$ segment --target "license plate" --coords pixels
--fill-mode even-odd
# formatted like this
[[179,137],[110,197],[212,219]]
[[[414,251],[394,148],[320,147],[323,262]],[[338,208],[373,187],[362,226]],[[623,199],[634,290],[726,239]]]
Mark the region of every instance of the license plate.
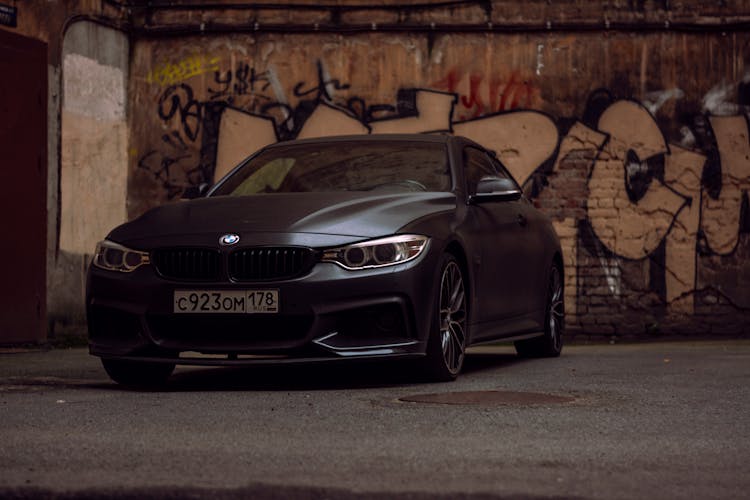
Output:
[[244,313],[248,314],[269,313],[279,313],[279,290],[253,290],[231,291],[201,290],[174,290],[173,313]]

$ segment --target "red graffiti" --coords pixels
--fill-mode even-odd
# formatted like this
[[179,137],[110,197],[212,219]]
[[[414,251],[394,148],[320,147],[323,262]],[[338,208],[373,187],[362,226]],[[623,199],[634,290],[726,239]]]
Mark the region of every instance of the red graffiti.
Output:
[[455,69],[453,69],[448,72],[444,78],[440,80],[433,83],[432,85],[435,89],[446,90],[451,93],[455,93],[462,75]]
[[458,115],[458,120],[464,120],[498,112],[521,108],[531,108],[538,97],[539,90],[521,76],[520,72],[513,72],[506,78],[495,75],[488,78],[477,72],[470,73],[467,80],[465,71],[453,68],[441,79],[431,84],[434,88],[458,94],[460,107]]
[[473,118],[481,115],[485,107],[479,89],[480,84],[483,78],[480,74],[472,74],[470,77],[470,87],[469,96],[462,95],[460,98],[461,105],[471,112],[473,109]]

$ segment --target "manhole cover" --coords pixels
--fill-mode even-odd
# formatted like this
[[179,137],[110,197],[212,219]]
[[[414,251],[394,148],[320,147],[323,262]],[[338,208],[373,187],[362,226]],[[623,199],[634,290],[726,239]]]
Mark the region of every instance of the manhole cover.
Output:
[[507,391],[469,391],[465,392],[454,392],[434,394],[426,394],[402,397],[400,401],[407,402],[441,404],[460,405],[528,405],[557,404],[573,402],[575,398],[571,397],[539,393]]

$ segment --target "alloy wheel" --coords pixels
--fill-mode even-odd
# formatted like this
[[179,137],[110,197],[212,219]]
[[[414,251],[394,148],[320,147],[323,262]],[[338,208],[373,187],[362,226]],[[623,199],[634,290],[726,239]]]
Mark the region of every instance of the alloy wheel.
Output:
[[564,323],[564,294],[562,282],[559,269],[555,265],[552,269],[550,280],[549,301],[549,311],[548,324],[550,339],[554,346],[555,350],[559,351],[561,348]]
[[460,370],[464,361],[466,337],[466,298],[463,278],[461,270],[455,261],[449,261],[442,273],[440,291],[440,340],[445,366],[450,373],[456,375]]

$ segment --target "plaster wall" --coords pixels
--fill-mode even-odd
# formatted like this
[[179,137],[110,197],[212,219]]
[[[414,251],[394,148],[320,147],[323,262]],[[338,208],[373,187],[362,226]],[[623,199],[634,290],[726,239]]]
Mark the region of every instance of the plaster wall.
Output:
[[49,312],[52,321],[62,325],[84,323],[85,272],[97,241],[103,239],[111,228],[126,220],[126,199],[128,132],[126,109],[126,86],[128,71],[129,43],[127,36],[120,32],[89,22],[84,21],[73,24],[68,30],[63,44],[62,65],[62,94],[59,183],[59,230],[56,264],[52,273],[53,286],[58,285]]

